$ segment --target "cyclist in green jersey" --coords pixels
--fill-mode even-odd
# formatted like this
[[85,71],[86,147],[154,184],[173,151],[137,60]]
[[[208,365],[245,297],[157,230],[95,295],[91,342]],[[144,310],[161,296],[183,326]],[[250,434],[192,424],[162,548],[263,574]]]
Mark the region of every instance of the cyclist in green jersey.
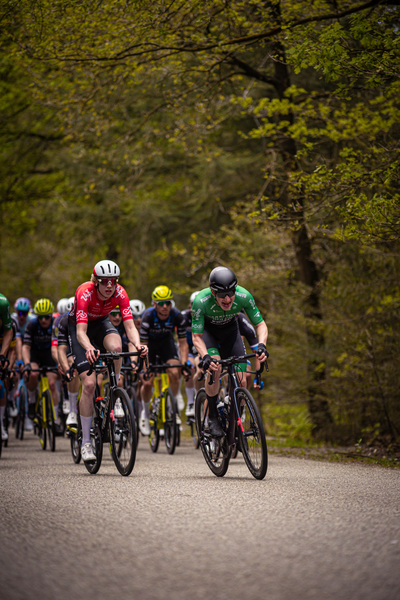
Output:
[[[0,353],[0,367],[6,366],[7,356],[13,337],[13,330],[11,316],[10,305],[7,299],[4,295],[0,294],[0,342],[1,346]],[[2,381],[0,384],[0,426],[2,439],[5,440],[9,437],[3,425],[3,421],[6,405],[6,390]]]
[[[217,267],[210,273],[209,282],[209,287],[204,289],[195,297],[192,308],[192,327],[193,343],[199,353],[203,370],[214,374],[214,383],[210,384],[206,376],[205,386],[209,407],[209,425],[210,433],[216,437],[222,437],[224,433],[217,417],[217,404],[221,367],[214,361],[232,356],[241,356],[245,354],[245,348],[240,333],[236,316],[243,308],[256,331],[258,341],[257,356],[261,363],[267,359],[266,345],[268,336],[268,328],[255,303],[253,296],[244,288],[237,285],[237,279],[232,270],[226,267]],[[246,380],[247,362],[237,364],[238,380],[240,385],[246,388]]]

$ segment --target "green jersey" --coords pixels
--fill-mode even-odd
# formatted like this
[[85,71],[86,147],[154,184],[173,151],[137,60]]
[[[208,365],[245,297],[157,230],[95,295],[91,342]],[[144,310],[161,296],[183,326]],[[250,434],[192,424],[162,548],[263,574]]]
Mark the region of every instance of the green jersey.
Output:
[[12,329],[12,323],[11,316],[10,305],[7,299],[4,295],[0,294],[0,336],[2,337],[4,332],[8,331],[8,330]]
[[262,317],[251,294],[243,287],[237,285],[234,301],[230,310],[227,311],[218,306],[215,298],[212,293],[210,288],[206,288],[197,294],[192,306],[192,333],[202,334],[207,324],[214,326],[221,327],[225,326],[235,320],[237,314],[244,309],[252,324],[257,325],[263,321]]

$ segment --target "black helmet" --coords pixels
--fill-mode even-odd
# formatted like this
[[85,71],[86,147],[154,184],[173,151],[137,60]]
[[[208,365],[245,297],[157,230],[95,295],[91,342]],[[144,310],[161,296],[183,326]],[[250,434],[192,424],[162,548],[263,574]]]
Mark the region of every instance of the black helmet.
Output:
[[215,292],[226,292],[231,291],[236,289],[237,283],[237,279],[235,275],[232,270],[226,267],[217,267],[211,271],[209,278],[209,285],[211,289]]

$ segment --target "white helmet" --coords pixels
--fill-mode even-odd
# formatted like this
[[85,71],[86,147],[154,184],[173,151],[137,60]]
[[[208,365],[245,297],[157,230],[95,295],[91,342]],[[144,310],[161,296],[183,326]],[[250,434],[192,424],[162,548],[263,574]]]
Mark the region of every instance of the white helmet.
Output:
[[74,305],[75,297],[73,296],[67,300],[66,307],[67,311],[65,312],[70,312]]
[[130,301],[130,306],[132,314],[135,317],[139,317],[143,314],[146,309],[145,305],[141,300],[135,299]]
[[109,277],[118,278],[120,275],[120,270],[117,264],[110,260],[103,260],[98,262],[95,266],[93,270],[94,275],[100,278],[105,277]]
[[199,292],[200,291],[196,291],[192,293],[190,297],[190,304],[193,304],[193,302],[195,298]]
[[69,311],[66,308],[68,300],[67,298],[63,298],[59,300],[57,304],[57,312],[60,314],[64,314]]

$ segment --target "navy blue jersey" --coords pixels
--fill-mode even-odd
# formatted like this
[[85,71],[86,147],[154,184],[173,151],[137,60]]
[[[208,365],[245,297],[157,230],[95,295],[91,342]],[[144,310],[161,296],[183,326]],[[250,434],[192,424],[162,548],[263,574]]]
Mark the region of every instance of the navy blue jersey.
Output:
[[147,343],[152,340],[159,340],[169,336],[174,333],[176,327],[178,338],[185,338],[186,334],[185,319],[181,312],[176,308],[172,308],[167,319],[162,321],[157,315],[155,307],[151,307],[144,312],[142,316],[140,331],[140,339],[142,342]]
[[37,318],[35,318],[27,324],[25,331],[24,336],[23,342],[31,347],[32,349],[40,351],[46,350],[51,348],[52,332],[53,323],[54,319],[52,318],[50,326],[47,328],[43,328],[40,324]]
[[53,322],[52,333],[52,346],[63,345],[68,345],[68,313],[59,315],[55,318]]

